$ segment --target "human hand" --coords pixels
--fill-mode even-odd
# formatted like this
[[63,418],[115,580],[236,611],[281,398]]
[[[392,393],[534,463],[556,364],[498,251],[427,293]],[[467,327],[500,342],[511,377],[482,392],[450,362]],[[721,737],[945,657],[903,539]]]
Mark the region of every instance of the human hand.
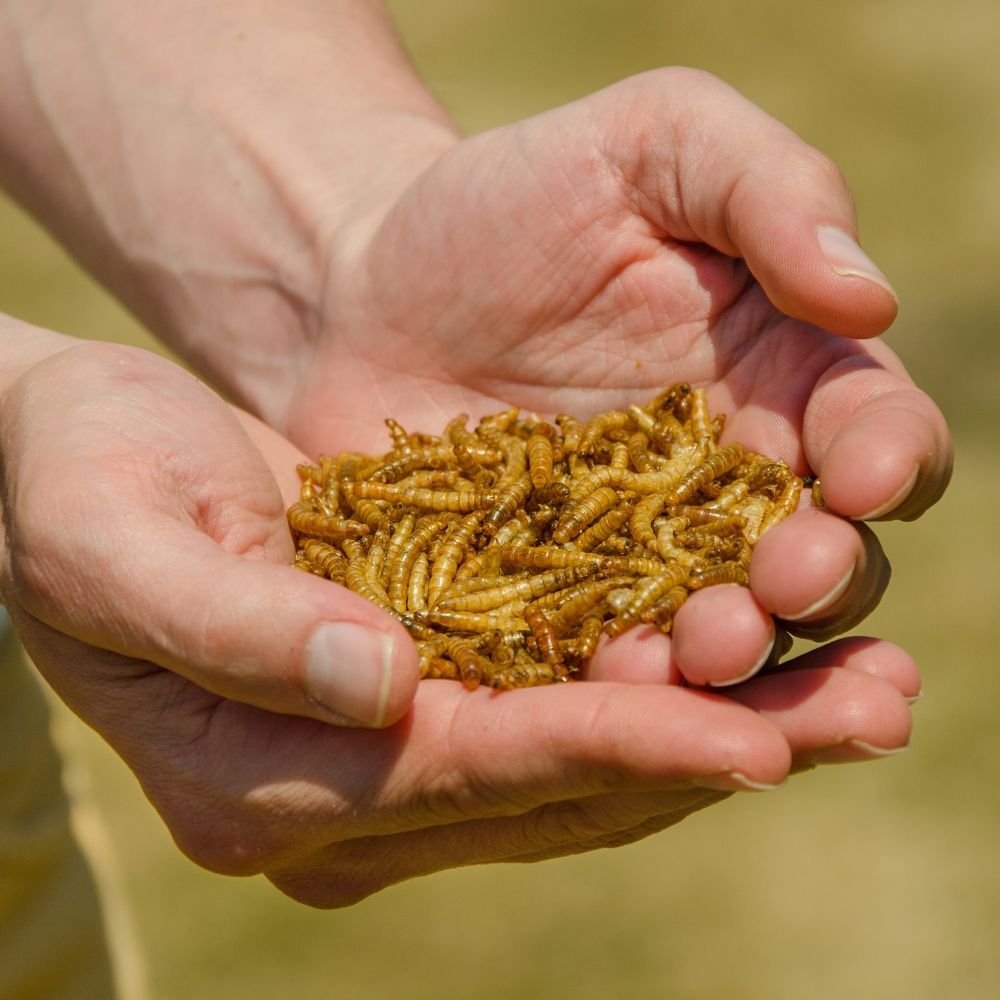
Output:
[[556,111],[460,142],[417,177],[401,197],[342,226],[331,249],[322,317],[293,393],[277,381],[274,398],[294,400],[289,408],[262,408],[304,451],[382,450],[381,419],[390,414],[410,430],[437,431],[458,411],[477,415],[513,404],[532,410],[583,415],[640,401],[678,379],[706,386],[712,410],[729,414],[723,438],[788,461],[798,473],[818,472],[829,510],[804,509],[764,536],[751,563],[751,588],[713,587],[696,594],[678,613],[672,641],[649,634],[649,669],[638,670],[621,645],[597,667],[599,676],[650,680],[678,671],[695,683],[731,683],[751,673],[768,657],[775,615],[795,634],[825,639],[856,625],[878,601],[888,577],[888,563],[864,519],[916,517],[939,497],[950,475],[951,445],[943,418],[883,343],[871,339],[896,315],[896,299],[885,279],[852,243],[856,230],[851,198],[837,170],[812,149],[718,80],[691,70],[667,70],[639,76]]
[[[289,895],[318,906],[346,905],[402,879],[464,864],[545,858],[626,843],[666,827],[733,790],[778,784],[793,769],[829,760],[865,759],[905,746],[911,724],[905,698],[917,694],[920,680],[907,656],[888,644],[853,640],[832,644],[777,673],[749,681],[728,698],[674,685],[645,686],[596,682],[498,693],[441,681],[417,682],[416,652],[397,625],[352,593],[294,569],[283,509],[295,492],[296,449],[251,418],[238,418],[203,385],[161,359],[125,348],[83,344],[30,365],[4,390],[0,423],[5,540],[0,580],[2,594],[28,651],[56,692],[125,758],[182,849],[206,868],[233,874],[263,873]],[[355,670],[371,686],[346,691],[310,684],[307,662],[312,631],[324,621],[359,623],[377,643],[373,671],[347,647],[327,665]],[[357,721],[397,723],[381,730],[329,725],[349,712]],[[387,660],[380,635],[395,641]]]
[[[139,17],[125,0],[102,0],[45,13],[21,3],[1,32],[0,160],[4,182],[154,329],[218,385],[312,455],[321,450],[382,447],[377,431],[388,412],[412,429],[434,430],[463,409],[475,415],[506,405],[583,414],[636,401],[679,378],[706,385],[713,409],[730,413],[726,436],[820,474],[831,512],[857,519],[916,516],[938,497],[948,478],[952,451],[943,419],[882,343],[843,340],[874,335],[891,322],[897,304],[884,279],[855,247],[851,198],[832,164],[718,80],[693,70],[646,73],[554,112],[461,142],[408,64],[376,0],[304,0],[289,11],[287,3],[145,4]],[[858,622],[878,600],[889,570],[873,533],[814,510],[791,518],[762,539],[751,566],[751,592],[717,586],[686,605],[654,661],[700,683],[731,683],[765,660],[776,614],[795,632],[822,640]],[[91,43],[72,63],[43,55],[62,51],[84,33]],[[203,198],[175,182],[181,159]],[[621,657],[604,660],[620,678],[631,670]],[[699,620],[725,623],[707,635]]]

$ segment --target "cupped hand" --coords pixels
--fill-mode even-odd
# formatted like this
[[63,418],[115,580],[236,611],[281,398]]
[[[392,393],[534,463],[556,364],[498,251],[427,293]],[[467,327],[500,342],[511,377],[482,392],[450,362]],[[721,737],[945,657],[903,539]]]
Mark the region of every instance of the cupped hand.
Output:
[[4,397],[0,433],[4,482],[3,596],[27,649],[56,692],[125,758],[182,849],[203,866],[233,874],[263,873],[287,894],[317,906],[345,905],[405,878],[463,864],[538,859],[630,842],[668,826],[733,791],[779,785],[791,770],[827,760],[863,760],[905,747],[911,723],[906,699],[919,691],[919,680],[910,658],[889,644],[854,640],[831,644],[777,673],[749,681],[726,696],[669,684],[582,683],[508,692],[469,691],[450,681],[417,682],[416,653],[404,632],[372,606],[336,585],[293,569],[283,507],[295,492],[296,449],[255,420],[236,414],[195,379],[161,359],[127,348],[85,345],[62,350],[24,372]]
[[[852,199],[839,173],[827,160],[721,82],[695,70],[663,70],[630,79],[566,107],[459,142],[387,206],[342,228],[331,247],[322,332],[312,339],[292,406],[272,421],[309,454],[341,448],[386,449],[381,419],[391,415],[411,430],[437,432],[460,411],[474,416],[513,405],[547,414],[563,411],[582,416],[644,400],[680,379],[706,387],[712,410],[728,414],[724,436],[821,478],[827,510],[803,510],[768,535],[753,558],[750,593],[731,586],[696,595],[677,617],[674,649],[681,671],[695,683],[731,683],[752,672],[769,654],[774,614],[793,632],[822,640],[854,626],[878,603],[889,571],[873,532],[842,519],[915,518],[940,496],[950,475],[951,445],[943,417],[886,346],[875,338],[895,317],[897,301],[887,281],[857,246]],[[706,641],[704,622],[719,626]]]

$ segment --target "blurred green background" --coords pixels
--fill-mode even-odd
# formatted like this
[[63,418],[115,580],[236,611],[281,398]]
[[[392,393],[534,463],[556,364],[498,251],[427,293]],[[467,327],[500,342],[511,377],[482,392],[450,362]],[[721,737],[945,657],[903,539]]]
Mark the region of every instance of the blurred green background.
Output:
[[[1000,270],[1000,7],[995,0],[851,0],[834,4],[724,0],[529,2],[525,0],[396,0],[391,6],[425,79],[465,128],[476,131],[562,103],[639,70],[672,63],[699,66],[720,75],[840,163],[856,195],[864,245],[901,293],[902,314],[887,338],[948,417],[959,443],[956,476],[948,497],[919,523],[878,529],[896,570],[890,592],[863,631],[893,639],[914,653],[925,671],[925,693],[909,753],[865,767],[826,768],[769,795],[739,797],[639,846],[541,865],[466,869],[403,885],[343,912],[315,912],[290,903],[260,880],[231,880],[201,872],[179,855],[122,764],[91,734],[65,717],[60,724],[89,770],[92,795],[106,813],[158,1000],[360,997],[427,998],[837,998],[982,998],[1000,995],[1000,685],[994,629],[999,611],[1000,519],[990,506],[1000,493],[1000,464],[994,458],[998,418]],[[148,337],[16,210],[0,205],[0,309],[77,335],[149,343]]]

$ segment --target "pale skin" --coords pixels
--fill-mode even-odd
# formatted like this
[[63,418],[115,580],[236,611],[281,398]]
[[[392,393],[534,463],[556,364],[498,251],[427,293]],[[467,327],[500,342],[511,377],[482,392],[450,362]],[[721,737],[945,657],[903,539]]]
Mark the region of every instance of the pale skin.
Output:
[[[885,586],[886,562],[870,530],[843,518],[918,517],[945,489],[952,455],[944,420],[877,336],[894,318],[897,302],[886,280],[855,247],[856,223],[845,182],[824,158],[716,79],[685,69],[646,74],[536,118],[463,140],[409,68],[375,3],[125,4],[0,3],[0,150],[4,183],[172,345],[259,419],[229,408],[207,387],[162,359],[112,345],[88,345],[6,320],[2,391],[5,531],[2,593],[28,649],[55,690],[125,758],[185,852],[215,871],[264,874],[289,895],[318,906],[345,905],[408,877],[468,863],[545,858],[634,841],[734,791],[780,784],[790,772],[824,762],[872,759],[906,746],[919,677],[908,654],[881,640],[835,640],[773,673],[750,676],[768,654],[776,614],[798,632],[829,640],[867,615]],[[296,495],[294,463],[323,450],[386,450],[383,416],[434,433],[460,410],[476,416],[510,406],[583,415],[645,399],[679,378],[706,385],[712,407],[729,413],[725,436],[820,473],[831,511],[802,510],[764,537],[751,564],[751,588],[715,587],[695,594],[679,613],[672,638],[637,628],[602,648],[585,683],[498,694],[416,679],[416,653],[400,626],[355,595],[293,569],[283,506]],[[356,627],[316,638],[321,622]]]

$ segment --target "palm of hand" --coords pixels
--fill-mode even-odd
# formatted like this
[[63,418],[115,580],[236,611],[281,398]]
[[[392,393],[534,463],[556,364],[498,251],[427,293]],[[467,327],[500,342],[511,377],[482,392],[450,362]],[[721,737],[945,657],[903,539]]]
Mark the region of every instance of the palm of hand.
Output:
[[728,437],[784,458],[805,472],[802,433],[804,410],[818,378],[840,359],[872,354],[871,349],[783,315],[773,307],[743,262],[699,243],[684,220],[648,217],[639,209],[640,191],[608,167],[595,165],[584,134],[572,149],[546,135],[535,120],[466,141],[433,166],[384,217],[352,264],[333,272],[328,292],[327,329],[287,424],[292,438],[308,452],[347,447],[382,450],[381,419],[391,415],[412,430],[436,432],[459,411],[477,415],[514,405],[543,413],[566,412],[581,416],[643,400],[670,383],[683,380],[707,386],[713,409],[729,412]]

